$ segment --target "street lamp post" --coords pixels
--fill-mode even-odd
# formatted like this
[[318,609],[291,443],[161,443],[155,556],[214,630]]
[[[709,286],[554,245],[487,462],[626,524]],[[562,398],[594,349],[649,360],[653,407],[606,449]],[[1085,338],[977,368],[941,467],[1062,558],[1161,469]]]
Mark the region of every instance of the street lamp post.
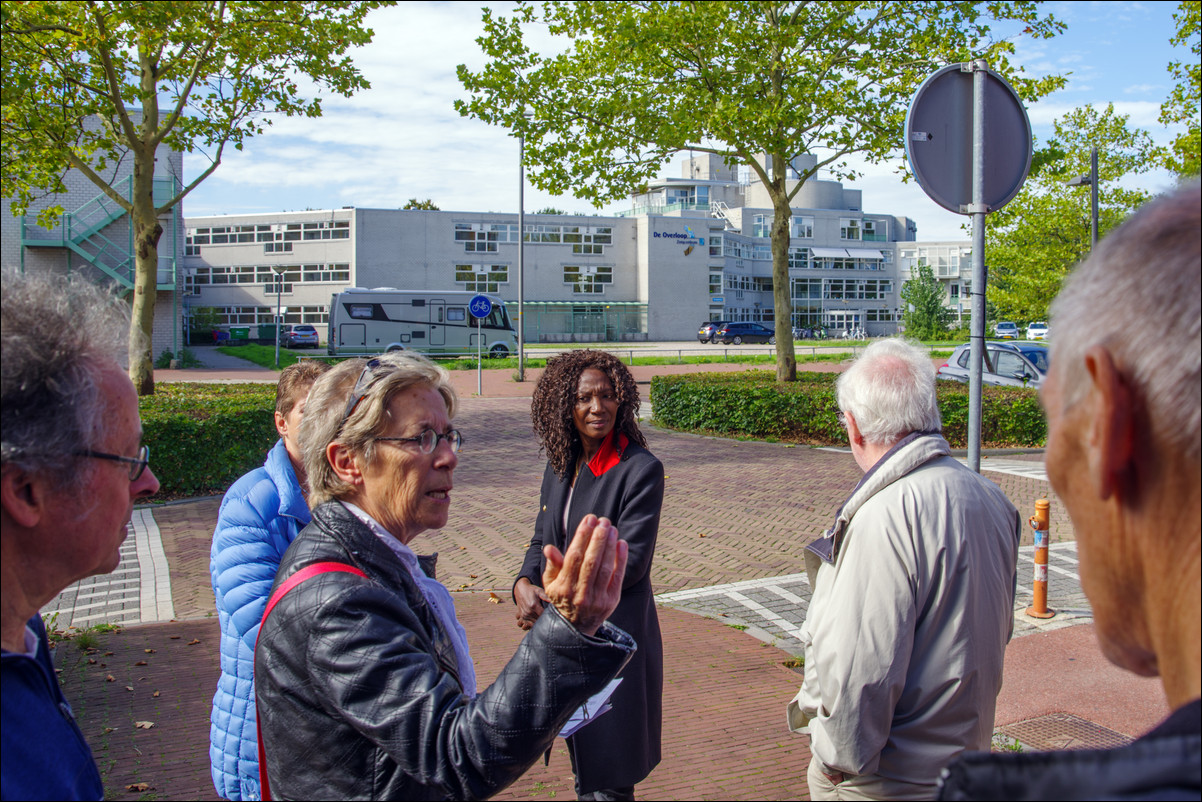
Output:
[[276,336],[275,341],[275,366],[278,371],[280,365],[280,342],[282,335],[282,306],[281,308],[284,266],[273,266],[272,269],[276,276],[277,298],[277,309],[275,330]]
[[1091,250],[1096,246],[1098,239],[1098,155],[1096,146],[1091,148],[1091,160],[1090,173],[1072,178],[1067,182],[1067,186],[1089,186],[1091,197]]
[[519,363],[517,381],[524,382],[524,269],[524,134],[519,130],[519,183],[518,242],[518,316],[517,338],[518,358]]

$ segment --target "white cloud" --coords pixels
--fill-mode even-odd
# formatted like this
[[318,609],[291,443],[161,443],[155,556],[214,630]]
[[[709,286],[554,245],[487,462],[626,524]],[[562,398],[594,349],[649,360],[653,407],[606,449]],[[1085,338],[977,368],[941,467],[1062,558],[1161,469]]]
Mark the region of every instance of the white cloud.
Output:
[[[443,209],[469,211],[517,211],[517,142],[504,131],[458,115],[451,103],[465,94],[454,72],[459,63],[478,71],[487,62],[475,40],[482,32],[480,7],[470,3],[408,3],[371,12],[367,22],[376,32],[373,43],[351,54],[373,87],[352,97],[325,97],[323,118],[277,118],[265,134],[248,141],[244,152],[228,151],[223,165],[185,201],[190,215],[336,207],[344,205],[398,207],[411,197],[430,198]],[[1152,130],[1158,141],[1167,141],[1168,132],[1156,122],[1169,51],[1173,3],[1127,4],[1122,10],[1132,21],[1119,20],[1119,4],[1107,2],[1075,3],[1056,2],[1045,6],[1071,26],[1065,35],[1046,40],[1016,39],[1013,63],[1023,65],[1030,76],[1072,71],[1067,88],[1028,107],[1037,138],[1050,135],[1052,121],[1077,106],[1115,100],[1118,111],[1131,114],[1131,124]],[[961,217],[938,208],[913,182],[903,184],[891,166],[865,166],[866,175],[852,186],[862,190],[868,211],[913,217],[923,239],[962,239]],[[591,211],[589,203],[547,194],[527,184],[526,209],[554,205],[573,211]],[[185,156],[186,172],[193,177],[206,166],[201,158]],[[542,49],[556,46],[542,29],[532,31]],[[606,211],[628,208],[625,201],[607,205]],[[675,162],[665,172],[678,175]]]

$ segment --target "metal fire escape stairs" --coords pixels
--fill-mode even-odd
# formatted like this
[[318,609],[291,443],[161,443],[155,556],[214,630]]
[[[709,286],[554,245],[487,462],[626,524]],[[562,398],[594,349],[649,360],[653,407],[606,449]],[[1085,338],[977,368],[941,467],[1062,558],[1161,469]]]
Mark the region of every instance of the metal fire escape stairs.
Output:
[[[67,248],[113,279],[127,291],[134,287],[135,269],[132,220],[126,228],[124,245],[116,242],[105,233],[110,226],[127,215],[124,209],[105,194],[101,193],[72,212],[63,213],[56,228],[47,229],[37,224],[35,215],[27,215],[22,219],[21,242],[22,247],[52,247]],[[170,291],[176,289],[176,225],[171,225],[170,258],[160,258],[156,276],[156,290]],[[168,201],[178,189],[174,178],[154,178],[153,192],[155,205]],[[128,200],[132,191],[132,175],[112,187]]]
[[727,204],[723,201],[711,201],[710,206],[710,213],[712,218],[721,219],[724,223],[724,230],[729,231],[734,230],[738,230],[738,228],[729,217],[730,210]]

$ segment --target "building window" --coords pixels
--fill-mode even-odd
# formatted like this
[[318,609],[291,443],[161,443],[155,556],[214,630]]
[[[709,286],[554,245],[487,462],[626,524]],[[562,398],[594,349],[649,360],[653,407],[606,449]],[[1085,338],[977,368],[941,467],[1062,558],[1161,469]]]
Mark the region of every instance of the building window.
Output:
[[604,291],[605,285],[612,284],[612,266],[586,266],[565,265],[563,269],[564,283],[572,285],[572,292],[578,294],[598,294]]
[[712,295],[716,295],[722,292],[722,273],[709,273],[709,293]]
[[772,216],[761,214],[754,215],[753,234],[754,237],[770,237],[771,233]]
[[266,242],[264,245],[264,253],[291,253],[293,249],[293,242]]
[[867,219],[862,220],[862,241],[868,241],[883,242],[887,241],[887,225],[886,221],[878,221]]
[[840,220],[840,238],[844,240],[861,240],[861,220],[853,218],[844,218]]
[[789,269],[804,269],[810,267],[810,249],[807,247],[790,247],[788,253],[788,265]]
[[500,292],[500,285],[508,283],[508,265],[483,265],[459,264],[455,267],[455,281],[463,286],[466,291],[496,293]]
[[814,217],[810,216],[793,216],[791,219],[791,227],[790,236],[794,238],[813,238]]
[[711,234],[708,240],[709,255],[712,257],[721,257],[723,254],[723,235],[719,233],[717,234]]

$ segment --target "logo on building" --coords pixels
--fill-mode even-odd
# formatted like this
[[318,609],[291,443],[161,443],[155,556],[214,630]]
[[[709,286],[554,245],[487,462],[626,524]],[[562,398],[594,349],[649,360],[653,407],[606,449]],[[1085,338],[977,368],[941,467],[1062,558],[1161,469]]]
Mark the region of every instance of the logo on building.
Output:
[[704,246],[705,242],[705,237],[698,237],[691,226],[685,226],[685,233],[675,232],[652,232],[652,239],[664,239],[672,241],[678,244],[687,246],[683,252],[686,256],[692,253],[695,248],[699,246]]

